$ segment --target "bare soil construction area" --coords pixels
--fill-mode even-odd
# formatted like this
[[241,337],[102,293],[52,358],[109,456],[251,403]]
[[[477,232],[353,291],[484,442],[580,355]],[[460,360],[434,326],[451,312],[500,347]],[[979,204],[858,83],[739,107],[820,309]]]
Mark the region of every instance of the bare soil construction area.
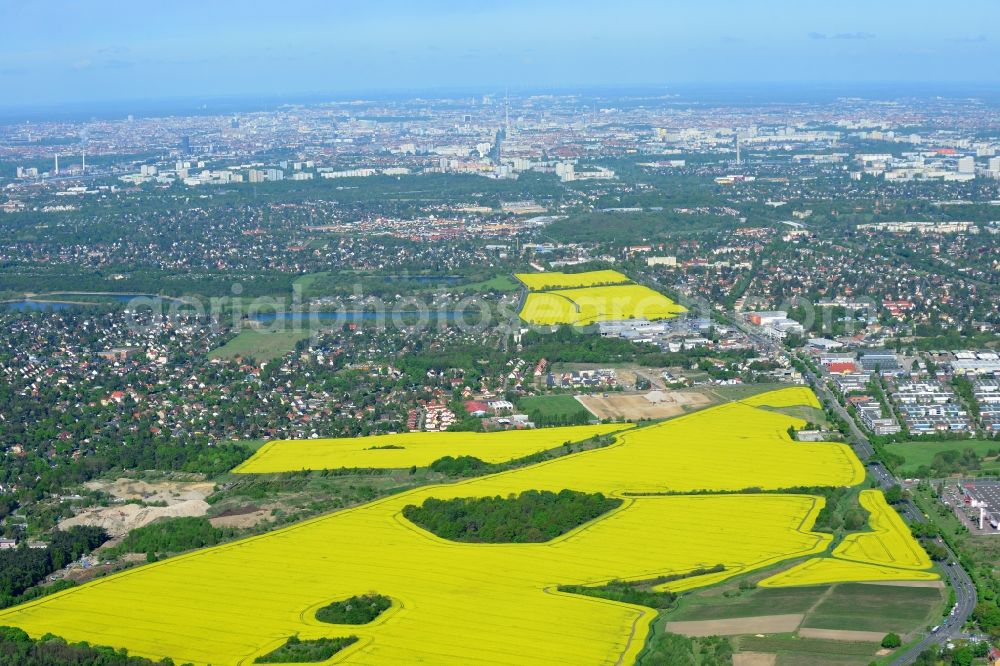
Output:
[[694,637],[731,635],[787,633],[795,631],[803,619],[803,614],[785,614],[781,615],[768,615],[712,620],[684,621],[667,622],[666,630],[670,632]]
[[267,522],[273,520],[273,513],[271,508],[262,508],[254,506],[250,506],[227,510],[209,519],[212,527],[228,527],[244,529],[253,527],[262,522]]
[[[86,484],[88,488],[104,491],[113,496],[119,502],[111,506],[84,509],[78,514],[59,523],[60,530],[77,525],[92,525],[102,527],[113,537],[121,536],[136,528],[143,526],[163,517],[193,517],[205,515],[210,506],[204,499],[214,491],[214,484],[206,482],[172,482],[168,481],[152,483],[124,478],[111,481],[94,481]],[[140,503],[163,503],[167,506],[146,506]]]
[[139,500],[150,503],[157,502],[174,503],[186,500],[203,499],[214,491],[214,483],[202,481],[166,481],[148,482],[140,480],[125,478],[120,478],[113,481],[92,481],[85,484],[90,489],[103,491],[121,500]]
[[605,396],[600,394],[576,396],[579,402],[600,419],[657,419],[673,417],[713,404],[713,400],[703,393],[692,391],[671,391],[654,390],[640,393],[609,393]]

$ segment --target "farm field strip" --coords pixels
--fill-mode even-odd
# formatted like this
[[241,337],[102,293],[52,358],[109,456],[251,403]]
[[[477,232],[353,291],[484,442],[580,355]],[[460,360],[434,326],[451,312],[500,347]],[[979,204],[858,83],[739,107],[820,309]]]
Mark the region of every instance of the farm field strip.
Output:
[[629,278],[620,272],[612,270],[600,270],[581,273],[543,272],[537,273],[518,273],[513,275],[531,291],[536,291],[554,289],[563,289],[601,285],[619,284],[632,282]]
[[926,553],[913,536],[901,517],[888,504],[880,490],[863,490],[859,496],[859,503],[870,513],[869,522],[872,532],[847,535],[842,542],[833,551],[834,556],[844,559],[908,569],[929,569],[933,565]]
[[921,571],[829,558],[813,558],[757,583],[762,587],[779,587],[827,584],[845,582],[881,582],[905,580],[922,581],[936,581],[940,577],[932,571]]
[[542,293],[529,293],[526,298],[520,314],[521,318],[528,322],[537,324],[574,323],[579,317],[578,310],[568,298],[549,292]]
[[[394,469],[428,465],[444,456],[473,456],[489,463],[500,463],[559,447],[568,442],[578,442],[595,436],[630,429],[633,424],[606,424],[485,433],[453,432],[423,433],[417,432],[365,437],[298,440],[274,440],[264,445],[252,457],[231,471],[246,474],[348,468],[371,469]],[[377,448],[389,446],[403,448]]]
[[749,397],[739,401],[746,405],[757,407],[766,406],[776,408],[799,406],[807,406],[819,409],[823,409],[814,393],[809,389],[803,386],[796,386],[768,392]]
[[520,315],[523,320],[536,325],[588,325],[602,321],[640,318],[655,320],[670,318],[687,310],[651,288],[636,284],[623,274],[611,269],[573,274],[553,272],[514,274],[528,290]]
[[[469,649],[495,649],[498,663],[553,663],[561,657],[576,663],[612,663],[632,646],[625,643],[634,623],[650,618],[651,611],[579,597],[545,594],[552,585],[601,583],[609,578],[640,579],[664,573],[688,571],[720,558],[735,570],[755,568],[782,559],[824,550],[828,536],[788,530],[815,510],[815,497],[745,495],[637,498],[613,514],[565,537],[542,545],[456,544],[430,537],[394,518],[405,504],[418,502],[438,489],[425,489],[258,538],[198,552],[132,571],[86,586],[86,595],[61,595],[24,610],[25,618],[0,617],[39,634],[48,631],[114,645],[126,645],[135,653],[216,664],[233,662],[269,650],[297,631],[303,638],[355,634],[372,640],[361,649],[357,663],[406,663],[419,656],[436,663],[469,663]],[[385,622],[373,627],[320,627],[302,621],[301,613],[315,604],[372,590],[378,590],[400,601],[402,608]],[[745,538],[744,527],[731,523],[716,532],[700,529],[721,514],[741,512],[753,538]],[[157,617],[135,618],[126,609],[157,598]]]
[[618,285],[568,289],[528,294],[520,317],[531,323],[544,325],[559,324],[588,325],[601,321],[640,318],[651,320],[671,318],[687,310],[658,292],[642,285],[627,284]]
[[927,570],[933,567],[930,559],[899,516],[886,502],[883,494],[877,490],[864,490],[859,495],[859,503],[870,513],[869,524],[873,531],[848,534],[832,553],[833,558],[818,558],[809,560],[759,582],[762,587],[773,587],[850,581],[937,580],[938,574]]
[[[35,636],[51,632],[68,638],[127,648],[134,654],[200,664],[243,664],[275,648],[294,633],[306,638],[358,635],[360,640],[332,661],[363,664],[432,663],[631,663],[644,643],[652,609],[553,591],[559,584],[601,584],[613,578],[636,580],[723,564],[730,575],[825,551],[831,536],[810,531],[824,500],[820,497],[784,494],[666,495],[633,496],[629,493],[858,484],[865,472],[849,448],[842,444],[792,442],[785,430],[804,425],[802,420],[738,403],[731,403],[617,435],[615,444],[504,472],[451,484],[423,487],[261,535],[136,568],[0,612],[0,624],[19,626]],[[550,542],[535,544],[472,544],[444,541],[403,519],[402,508],[432,498],[475,497],[564,488],[623,496],[623,506]],[[397,604],[383,621],[361,626],[320,625],[306,614],[321,604],[372,591],[387,595]],[[129,609],[146,606],[156,598],[155,614],[136,614]]]

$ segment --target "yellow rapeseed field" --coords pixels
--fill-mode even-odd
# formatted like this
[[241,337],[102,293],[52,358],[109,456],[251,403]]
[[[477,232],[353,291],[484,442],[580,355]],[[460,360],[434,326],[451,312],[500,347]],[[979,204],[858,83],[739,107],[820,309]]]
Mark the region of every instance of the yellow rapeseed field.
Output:
[[561,289],[599,285],[619,284],[630,282],[628,277],[614,270],[600,270],[591,272],[577,273],[548,272],[534,273],[518,273],[513,276],[523,283],[529,290],[534,291],[553,289]]
[[347,468],[387,469],[429,465],[434,461],[445,456],[473,456],[489,463],[504,462],[561,446],[565,443],[582,441],[594,436],[631,428],[631,424],[619,423],[483,433],[457,432],[417,432],[366,437],[300,440],[275,440],[264,445],[249,459],[234,469],[235,473],[262,473]]
[[859,504],[870,512],[869,525],[872,531],[849,534],[832,552],[833,558],[814,558],[759,582],[763,587],[779,587],[849,581],[898,580],[938,580],[938,575],[930,571],[932,564],[928,556],[899,516],[886,502],[880,490],[863,490],[859,496]]
[[577,322],[578,314],[576,306],[572,301],[554,292],[540,292],[538,293],[529,293],[526,297],[519,316],[528,323],[542,325],[571,324]]
[[859,504],[869,512],[869,525],[872,531],[847,535],[833,552],[834,556],[844,559],[911,569],[928,569],[933,565],[926,553],[916,540],[897,512],[888,505],[882,492],[878,490],[863,490],[859,496]]
[[814,393],[806,387],[801,386],[771,391],[753,396],[742,400],[744,404],[757,407],[764,406],[779,408],[797,406],[808,406],[821,409],[822,407]]
[[780,573],[760,581],[758,585],[762,587],[787,587],[817,585],[847,582],[919,581],[936,581],[940,577],[932,571],[907,570],[889,566],[871,564],[831,558],[812,558]]
[[569,324],[576,325],[587,325],[602,321],[636,318],[656,320],[674,317],[686,309],[659,293],[642,285],[629,284],[561,290],[528,294],[520,315],[528,323],[543,325]]
[[[831,536],[810,531],[824,499],[793,494],[651,495],[641,493],[858,484],[864,477],[863,467],[844,444],[791,442],[785,430],[804,421],[737,402],[620,434],[613,445],[498,474],[445,485],[423,487],[262,535],[136,568],[0,612],[0,623],[22,627],[34,636],[52,632],[68,639],[124,647],[136,654],[218,666],[249,663],[295,634],[308,638],[356,634],[361,640],[333,658],[335,662],[366,664],[631,664],[645,641],[653,610],[555,591],[559,584],[601,584],[611,579],[643,579],[723,564],[724,574],[677,582],[676,590],[827,550]],[[471,544],[443,541],[403,519],[402,508],[431,498],[476,497],[567,488],[623,497],[623,506],[550,542],[539,544]],[[371,625],[343,627],[320,624],[312,615],[321,605],[371,591],[392,597],[395,606]]]

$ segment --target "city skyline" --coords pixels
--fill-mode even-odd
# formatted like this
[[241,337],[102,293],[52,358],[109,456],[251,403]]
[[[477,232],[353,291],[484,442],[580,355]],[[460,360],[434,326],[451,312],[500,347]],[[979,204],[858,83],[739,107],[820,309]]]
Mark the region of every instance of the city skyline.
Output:
[[0,9],[0,20],[10,28],[0,49],[0,81],[5,107],[114,100],[148,100],[193,96],[271,96],[404,90],[509,88],[514,89],[561,89],[592,86],[653,86],[755,82],[763,84],[860,85],[889,81],[904,83],[944,81],[992,84],[1000,81],[1000,50],[988,27],[998,11],[994,2],[976,1],[945,8],[924,2],[870,6],[855,1],[832,8],[809,3],[791,8],[772,1],[748,5],[724,0],[705,3],[675,2],[667,6],[640,0],[617,4],[550,2],[540,7],[517,1],[498,7],[473,7],[446,1],[410,5],[390,0],[355,7],[339,3],[297,3],[291,7],[245,2],[238,11],[219,5],[197,6],[183,2],[166,8],[144,7],[140,12],[118,1],[42,6],[8,3]]

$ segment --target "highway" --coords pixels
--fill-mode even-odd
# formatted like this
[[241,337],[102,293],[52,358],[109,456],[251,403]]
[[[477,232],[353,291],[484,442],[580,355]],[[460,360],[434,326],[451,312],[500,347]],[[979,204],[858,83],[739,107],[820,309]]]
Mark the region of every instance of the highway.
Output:
[[[941,567],[955,593],[956,601],[954,612],[942,620],[936,631],[932,632],[897,656],[890,664],[894,666],[903,666],[913,663],[922,652],[930,647],[943,645],[950,640],[961,636],[963,628],[977,604],[977,593],[973,582],[968,574],[958,563],[958,558],[947,543],[939,539],[939,544],[947,551],[948,557]],[[880,462],[871,460],[874,450],[867,437],[846,410],[827,388],[812,372],[807,370],[805,376],[811,387],[821,400],[845,420],[850,428],[850,442],[859,458],[867,464],[868,469],[884,491],[901,482]],[[894,507],[911,523],[924,523],[928,519],[913,502],[907,499]]]
[[[924,650],[936,645],[943,645],[951,640],[962,636],[962,630],[977,604],[976,587],[969,575],[958,562],[958,558],[948,544],[939,539],[939,543],[948,553],[948,557],[940,567],[955,593],[955,611],[942,620],[936,629],[921,640],[908,648],[891,662],[891,666],[903,666],[913,663]],[[822,402],[842,418],[850,430],[848,441],[856,454],[867,466],[884,491],[901,483],[880,461],[872,460],[875,450],[868,438],[842,404],[807,366],[804,374],[806,381]],[[777,341],[764,335],[741,320],[737,314],[727,312],[725,315],[729,322],[745,333],[760,350],[788,354]],[[928,519],[912,500],[905,500],[895,507],[910,523],[923,523]]]
[[[917,643],[909,647],[890,662],[891,666],[903,666],[913,663],[922,652],[930,647],[943,645],[949,641],[961,637],[963,628],[977,604],[977,594],[974,583],[966,571],[958,563],[958,557],[947,543],[939,539],[939,543],[949,554],[940,567],[955,592],[956,604],[953,612],[941,621],[939,626]],[[901,482],[880,462],[872,459],[875,452],[868,438],[845,408],[819,378],[807,367],[804,374],[807,382],[823,403],[841,417],[847,424],[850,431],[849,442],[857,455],[866,465],[884,491]],[[729,320],[747,335],[761,350],[785,353],[780,344],[749,327],[736,316],[730,315]],[[910,523],[925,523],[928,517],[908,498],[895,507]]]

